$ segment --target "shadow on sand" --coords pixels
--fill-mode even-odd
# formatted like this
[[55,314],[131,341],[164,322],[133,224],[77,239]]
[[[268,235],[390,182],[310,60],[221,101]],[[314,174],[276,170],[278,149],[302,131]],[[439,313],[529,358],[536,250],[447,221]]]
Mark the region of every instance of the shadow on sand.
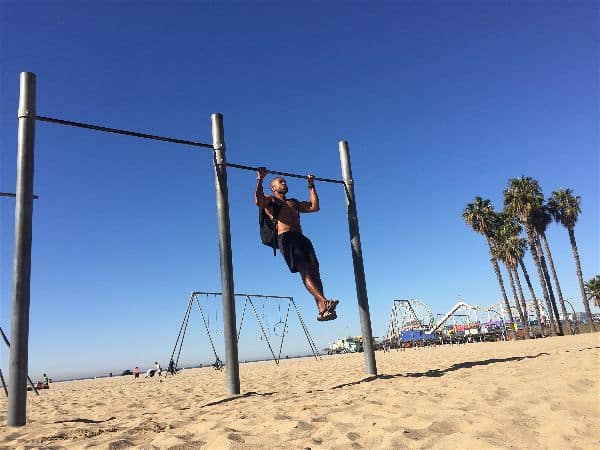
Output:
[[226,398],[208,403],[202,406],[201,408],[217,405],[249,397],[254,396],[270,396],[276,394],[276,392],[259,393],[257,392],[248,392],[243,394],[231,397]]
[[533,359],[542,356],[549,355],[549,353],[543,352],[536,355],[502,358],[494,358],[477,361],[467,361],[455,364],[445,369],[432,369],[424,372],[389,374],[383,374],[372,376],[357,381],[336,385],[330,389],[338,389],[373,381],[379,379],[391,379],[403,377],[412,377],[416,378],[423,377],[441,377],[446,373],[478,366],[516,361],[520,361],[526,359]]
[[116,419],[114,416],[104,420],[97,420],[81,418],[72,419],[68,419],[56,421],[54,422],[55,424],[73,422],[92,424],[95,424],[107,422]]
[[[330,389],[338,389],[382,379],[384,380],[404,377],[408,378],[431,377],[440,377],[449,372],[480,366],[532,359],[550,355],[551,353],[543,352],[535,355],[508,357],[509,358],[492,358],[484,360],[474,361],[467,361],[454,364],[445,369],[432,369],[425,372],[413,372],[393,374],[382,374],[374,376],[370,376],[363,379],[334,386]],[[239,395],[222,399],[205,404],[201,408],[222,404],[253,396],[271,396],[277,394],[277,392],[269,392],[261,393],[252,391]],[[315,390],[318,392],[322,390]]]

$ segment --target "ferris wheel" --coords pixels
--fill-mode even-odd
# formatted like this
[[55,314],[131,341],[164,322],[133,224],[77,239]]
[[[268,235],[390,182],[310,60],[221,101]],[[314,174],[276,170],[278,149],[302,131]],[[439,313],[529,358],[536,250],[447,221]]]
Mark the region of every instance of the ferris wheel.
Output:
[[391,339],[400,337],[403,331],[412,330],[429,330],[436,322],[433,314],[429,308],[424,302],[414,299],[394,299],[393,303],[388,326],[387,339]]

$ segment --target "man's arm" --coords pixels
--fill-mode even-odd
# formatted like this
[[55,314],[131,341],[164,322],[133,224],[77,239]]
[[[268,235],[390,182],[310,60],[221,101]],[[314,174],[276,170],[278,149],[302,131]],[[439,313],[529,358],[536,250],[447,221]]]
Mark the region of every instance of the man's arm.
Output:
[[309,202],[299,202],[299,211],[305,213],[316,212],[320,210],[319,200],[316,189],[314,183],[315,175],[308,175],[307,179],[308,179],[309,198]]
[[263,167],[259,167],[257,175],[257,182],[255,192],[255,204],[261,208],[265,208],[271,204],[270,199],[264,195],[263,186],[263,181],[267,174],[267,170]]

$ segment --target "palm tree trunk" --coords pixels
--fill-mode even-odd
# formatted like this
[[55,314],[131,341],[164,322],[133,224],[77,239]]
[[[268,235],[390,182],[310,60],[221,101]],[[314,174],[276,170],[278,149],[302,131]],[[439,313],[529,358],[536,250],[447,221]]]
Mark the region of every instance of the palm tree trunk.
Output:
[[[511,267],[507,266],[507,269],[512,290],[516,307],[525,331],[526,324],[526,320],[518,298],[513,275]],[[527,339],[529,333],[525,332],[525,339]]]
[[548,310],[548,315],[554,334],[558,334],[557,330],[556,325],[553,318],[551,306],[544,277],[543,275],[540,261],[534,236],[534,231],[530,223],[526,223],[525,227],[530,247],[530,249],[536,268],[538,276],[539,281],[542,287],[542,291],[545,299]]
[[505,289],[502,277],[498,263],[496,259],[492,258],[492,264],[498,280],[501,290],[505,307],[507,311],[511,323],[514,327],[515,322]]
[[517,266],[511,269],[514,271],[514,275],[518,290],[522,304],[522,307],[524,318],[525,339],[528,339],[530,337],[529,322],[529,318],[527,310],[526,302],[524,296],[520,280],[517,269]]
[[[553,261],[552,255],[550,249],[545,233],[540,233],[539,236],[542,243],[547,256],[553,278],[557,291],[562,312],[564,319],[564,323],[567,325],[569,324],[568,316],[569,317],[566,307],[557,275]],[[569,334],[571,328],[570,326],[566,326],[565,328],[569,329]]]
[[531,295],[532,301],[534,302],[534,306],[538,323],[539,330],[541,335],[544,336],[544,330],[542,316],[541,314],[539,301],[537,299],[530,279],[525,265],[521,258],[520,265],[522,270]]
[[[491,261],[493,268],[498,280],[501,290],[505,307],[508,313],[511,324],[513,327],[515,323],[507,296],[504,285],[499,266],[497,260],[493,257],[489,260]],[[491,253],[492,245],[490,239],[488,238],[487,241]]]
[[579,282],[584,306],[589,320],[592,326],[593,331],[596,331],[596,329],[590,307],[589,300],[586,295],[584,285],[579,255],[573,228],[569,228],[568,231],[571,245],[576,265],[576,270]]
[[558,335],[563,335],[563,332],[559,314],[549,274],[545,259],[543,250],[540,242],[539,235],[536,233],[535,237],[536,239],[537,248],[539,252],[540,260],[549,295],[553,313],[555,318],[558,330]]

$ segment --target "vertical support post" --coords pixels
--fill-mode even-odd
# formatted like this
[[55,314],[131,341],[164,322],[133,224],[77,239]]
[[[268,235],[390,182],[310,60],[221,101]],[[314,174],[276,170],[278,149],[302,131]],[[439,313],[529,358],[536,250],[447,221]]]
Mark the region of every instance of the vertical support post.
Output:
[[377,375],[377,370],[373,344],[372,331],[367,292],[359,230],[359,228],[353,182],[348,145],[347,141],[339,141],[339,147],[342,175],[344,181],[351,247],[358,303],[361,328],[366,367],[366,372],[371,375]]
[[26,424],[26,417],[28,353],[30,293],[31,257],[33,201],[34,155],[36,88],[36,79],[34,73],[24,72],[20,76],[20,95],[18,113],[18,142],[15,221],[15,234],[13,264],[13,287],[11,337],[12,343],[9,360],[8,405],[7,426],[22,426]]
[[240,388],[238,350],[236,330],[236,320],[234,286],[232,258],[230,224],[226,164],[223,121],[223,116],[219,113],[211,114],[214,157],[217,215],[221,273],[225,350],[225,364],[228,394],[232,396],[240,394]]

